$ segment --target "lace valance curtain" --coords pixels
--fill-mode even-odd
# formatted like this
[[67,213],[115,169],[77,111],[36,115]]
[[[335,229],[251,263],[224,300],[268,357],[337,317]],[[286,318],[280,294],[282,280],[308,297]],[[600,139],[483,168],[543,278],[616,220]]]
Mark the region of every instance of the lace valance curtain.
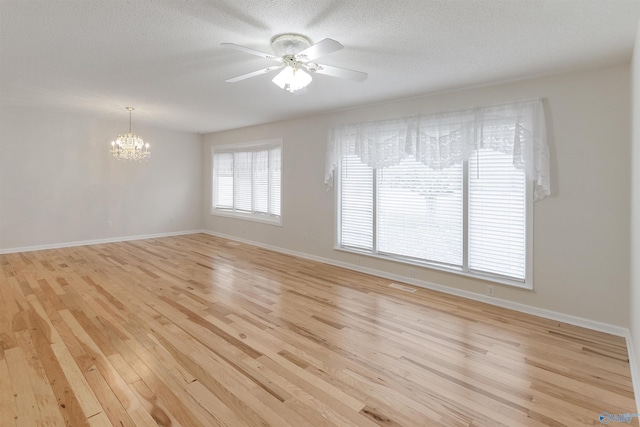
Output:
[[478,149],[491,149],[513,156],[513,165],[519,169],[524,169],[526,176],[535,183],[534,197],[537,202],[550,194],[549,159],[544,111],[541,100],[529,100],[505,104],[488,106],[444,113],[338,126],[332,129],[329,137],[327,153],[325,183],[332,187],[334,173],[344,155],[357,155],[362,161],[376,170],[397,164],[409,155],[432,169],[443,169],[467,160],[472,161]]

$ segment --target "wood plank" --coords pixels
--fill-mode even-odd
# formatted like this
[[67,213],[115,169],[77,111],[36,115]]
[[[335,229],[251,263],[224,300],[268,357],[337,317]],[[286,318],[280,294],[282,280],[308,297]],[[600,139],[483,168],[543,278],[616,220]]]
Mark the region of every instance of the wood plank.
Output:
[[15,393],[13,389],[7,364],[5,358],[0,359],[0,415],[0,427],[16,427],[17,418],[18,416],[16,402],[17,393]]
[[25,362],[26,356],[21,348],[13,348],[5,352],[6,359],[9,377],[13,386],[13,393],[16,408],[14,418],[17,425],[37,425],[38,420],[42,419],[34,393],[29,380],[29,373]]

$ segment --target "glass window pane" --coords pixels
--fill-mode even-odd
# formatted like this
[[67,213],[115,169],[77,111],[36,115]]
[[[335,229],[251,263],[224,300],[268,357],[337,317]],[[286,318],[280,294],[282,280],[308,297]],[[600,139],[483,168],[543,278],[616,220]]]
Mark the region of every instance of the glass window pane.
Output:
[[408,158],[403,160],[397,165],[378,170],[377,227],[378,251],[391,254],[458,266],[462,266],[463,248],[463,171],[461,164],[440,170],[434,170],[413,159]]
[[214,207],[220,209],[233,209],[233,187],[234,183],[233,176],[233,154],[229,153],[222,153],[214,155],[214,172],[215,176],[214,183]]
[[281,206],[281,184],[282,186],[281,177],[281,164],[282,150],[279,148],[269,150],[269,182],[270,187],[269,212],[273,215],[280,216]]
[[240,211],[251,212],[252,208],[252,157],[251,152],[237,152],[234,154],[235,166],[235,183],[234,206],[236,211]]
[[341,198],[340,203],[341,209],[340,244],[344,246],[369,250],[373,250],[373,172],[372,168],[361,162],[359,157],[351,155],[343,158],[341,170]]
[[269,191],[269,156],[268,151],[258,151],[253,153],[254,181],[253,193],[254,201],[254,211],[261,213],[268,213]]
[[511,277],[521,280],[525,280],[526,262],[526,182],[524,170],[515,168],[513,164],[513,156],[489,149],[481,149],[469,160],[469,269]]

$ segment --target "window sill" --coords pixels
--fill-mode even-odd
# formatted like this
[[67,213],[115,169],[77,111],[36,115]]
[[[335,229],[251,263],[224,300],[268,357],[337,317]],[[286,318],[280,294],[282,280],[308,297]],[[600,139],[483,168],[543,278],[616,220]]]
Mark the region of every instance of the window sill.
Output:
[[354,249],[335,246],[334,249],[338,251],[365,256],[377,259],[405,264],[454,274],[462,276],[491,282],[527,290],[533,290],[532,280],[527,280],[523,282],[495,275],[484,273],[468,272],[452,267],[448,267],[440,264],[427,262],[417,262],[413,260],[401,257],[380,255]]
[[270,217],[266,215],[248,214],[236,212],[220,211],[215,209],[211,211],[211,216],[218,216],[223,217],[243,220],[262,223],[272,225],[278,226],[282,227],[282,217]]

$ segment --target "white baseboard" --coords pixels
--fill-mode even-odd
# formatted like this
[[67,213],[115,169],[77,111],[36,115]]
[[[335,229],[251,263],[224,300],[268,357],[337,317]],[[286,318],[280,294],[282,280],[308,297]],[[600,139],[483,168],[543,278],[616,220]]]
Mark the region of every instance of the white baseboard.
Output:
[[626,335],[626,339],[632,382],[636,404],[636,413],[640,413],[640,361],[637,357],[635,350],[634,343],[630,331],[628,331]]
[[1,249],[0,250],[0,254],[7,254],[21,252],[28,252],[42,250],[80,246],[128,241],[165,237],[190,234],[203,233],[203,230],[189,230],[185,231],[181,231],[131,236],[118,237],[110,238],[67,242],[51,244]]
[[282,253],[316,261],[388,279],[393,281],[402,282],[452,295],[486,303],[520,312],[574,325],[626,338],[630,331],[626,328],[584,318],[502,299],[433,283],[360,266],[287,249],[282,248],[208,230],[203,230],[203,233],[260,247]]

